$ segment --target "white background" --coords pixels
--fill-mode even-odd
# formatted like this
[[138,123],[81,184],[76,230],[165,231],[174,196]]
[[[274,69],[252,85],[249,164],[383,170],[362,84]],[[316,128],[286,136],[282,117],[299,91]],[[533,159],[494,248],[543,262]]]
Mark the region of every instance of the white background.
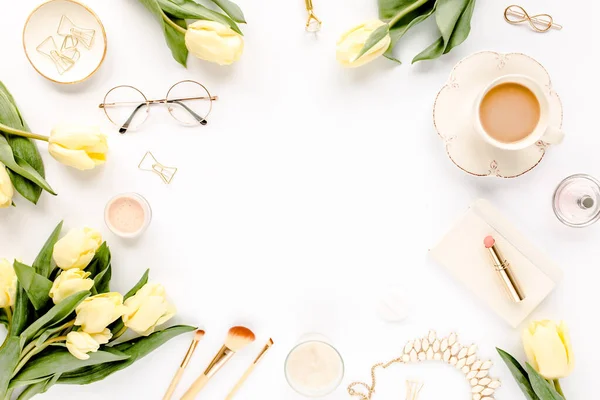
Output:
[[[109,51],[103,66],[87,83],[59,87],[39,76],[27,62],[21,44],[22,25],[38,0],[20,0],[5,7],[0,27],[1,47],[0,78],[12,92],[33,131],[46,134],[59,120],[101,125],[110,138],[110,158],[105,166],[89,173],[71,170],[55,162],[40,142],[48,179],[60,196],[43,195],[36,207],[17,197],[17,207],[0,212],[0,256],[31,262],[54,226],[63,218],[67,228],[87,225],[100,229],[113,251],[113,289],[126,292],[149,267],[152,280],[163,283],[180,311],[175,322],[194,324],[208,331],[180,386],[180,392],[203,370],[233,324],[246,324],[257,333],[257,342],[239,355],[207,387],[202,399],[221,399],[270,336],[276,344],[240,393],[239,399],[298,399],[285,382],[282,361],[302,333],[318,331],[328,336],[344,356],[347,369],[343,384],[329,399],[349,399],[346,388],[351,381],[368,379],[371,364],[396,357],[407,340],[425,334],[431,327],[444,335],[456,330],[465,343],[478,343],[482,354],[495,360],[494,374],[504,381],[496,399],[510,400],[523,398],[494,350],[498,345],[521,357],[520,330],[513,330],[484,307],[427,257],[427,251],[477,196],[487,198],[564,268],[565,279],[532,317],[564,319],[570,324],[578,364],[573,375],[562,382],[569,399],[590,398],[596,373],[598,284],[599,226],[576,230],[562,226],[553,215],[550,202],[554,186],[567,175],[580,172],[600,175],[598,163],[597,100],[598,89],[594,19],[598,15],[591,1],[580,2],[524,0],[520,3],[533,13],[550,12],[566,29],[542,35],[504,23],[502,13],[508,1],[479,1],[475,10],[472,33],[465,44],[438,60],[410,66],[410,59],[437,37],[433,20],[416,27],[395,49],[405,64],[398,66],[382,58],[359,70],[343,70],[335,61],[336,37],[354,24],[376,16],[376,0],[315,0],[316,12],[326,23],[317,37],[304,33],[304,1],[238,0],[250,24],[244,27],[246,47],[241,61],[230,67],[221,67],[190,58],[187,71],[172,59],[158,24],[138,0],[87,0],[106,25]],[[510,180],[474,178],[463,173],[449,161],[431,122],[432,102],[456,61],[479,50],[523,52],[539,60],[547,68],[564,105],[566,141],[552,150],[537,168],[521,178]],[[197,79],[219,96],[207,127],[184,128],[157,106],[141,130],[121,137],[97,107],[107,90],[119,84],[135,85],[150,97],[162,97],[173,83],[183,79]],[[132,367],[90,387],[56,386],[39,398],[160,399],[192,337],[177,338]],[[148,199],[155,215],[147,233],[137,241],[127,242],[112,235],[103,223],[103,208],[110,197],[121,192],[138,192]],[[383,375],[400,394],[408,374],[426,381],[421,399],[470,399],[463,375],[445,366],[402,367]],[[393,326],[378,319],[375,310],[380,297],[391,286],[399,287],[412,305],[407,322]],[[137,171],[137,163],[148,149],[161,161],[180,169],[169,187],[152,174]],[[382,391],[374,399],[405,398]]]

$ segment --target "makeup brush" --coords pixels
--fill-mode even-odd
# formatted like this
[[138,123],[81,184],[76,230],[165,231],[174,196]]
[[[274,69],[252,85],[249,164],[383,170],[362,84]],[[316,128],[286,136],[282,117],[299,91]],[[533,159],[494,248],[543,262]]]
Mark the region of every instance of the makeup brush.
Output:
[[224,344],[203,373],[196,380],[190,387],[180,400],[193,400],[204,387],[207,383],[233,356],[236,353],[255,340],[255,334],[249,329],[241,326],[237,326],[230,329]]
[[183,375],[184,371],[188,364],[199,342],[206,333],[202,330],[196,330],[193,340],[188,349],[183,360],[180,365],[167,390],[162,400],[170,400],[173,394]]
[[271,338],[263,348],[257,357],[254,361],[248,368],[240,379],[227,396],[224,400],[231,400],[237,392],[243,385],[254,369],[258,363],[263,357],[272,345],[274,344]]

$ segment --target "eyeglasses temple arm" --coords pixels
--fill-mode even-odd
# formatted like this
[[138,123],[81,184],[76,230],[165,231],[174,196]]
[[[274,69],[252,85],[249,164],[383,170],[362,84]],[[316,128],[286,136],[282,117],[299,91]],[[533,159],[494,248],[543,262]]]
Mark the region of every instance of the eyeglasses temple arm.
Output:
[[182,102],[177,100],[168,100],[167,103],[173,103],[177,104],[181,106],[187,111],[202,125],[206,125],[208,121],[204,118],[200,116]]
[[136,113],[145,105],[147,105],[147,103],[140,103],[133,111],[129,118],[125,121],[121,128],[119,128],[119,133],[123,134],[126,133],[127,129],[128,129],[130,124],[135,116]]

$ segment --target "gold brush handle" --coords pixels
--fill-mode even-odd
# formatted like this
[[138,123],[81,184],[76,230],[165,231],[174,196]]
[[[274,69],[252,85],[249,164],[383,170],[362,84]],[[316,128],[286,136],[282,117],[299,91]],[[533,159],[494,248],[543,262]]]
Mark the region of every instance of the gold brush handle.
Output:
[[182,377],[185,369],[180,367],[175,375],[172,380],[163,398],[163,400],[169,400],[173,397],[174,392],[178,385]]
[[256,364],[252,364],[246,371],[237,383],[232,389],[225,399],[225,400],[229,400],[233,399],[233,398],[237,392],[243,385],[254,369]]
[[199,392],[202,390],[209,380],[210,378],[209,376],[202,374],[190,387],[186,392],[181,399],[182,400],[194,400]]

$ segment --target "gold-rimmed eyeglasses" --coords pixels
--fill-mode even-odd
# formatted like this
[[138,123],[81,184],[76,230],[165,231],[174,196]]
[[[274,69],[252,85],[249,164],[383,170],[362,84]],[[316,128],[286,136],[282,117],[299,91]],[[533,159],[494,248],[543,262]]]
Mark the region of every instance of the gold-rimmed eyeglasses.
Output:
[[212,101],[218,100],[218,96],[212,96],[203,84],[191,80],[183,80],[171,86],[164,99],[149,99],[138,89],[132,86],[126,85],[117,86],[108,91],[99,107],[103,109],[108,119],[119,128],[119,133],[123,134],[130,130],[134,130],[146,121],[151,105],[162,104],[166,105],[171,116],[182,124],[190,126],[207,125],[207,118],[212,109]]

